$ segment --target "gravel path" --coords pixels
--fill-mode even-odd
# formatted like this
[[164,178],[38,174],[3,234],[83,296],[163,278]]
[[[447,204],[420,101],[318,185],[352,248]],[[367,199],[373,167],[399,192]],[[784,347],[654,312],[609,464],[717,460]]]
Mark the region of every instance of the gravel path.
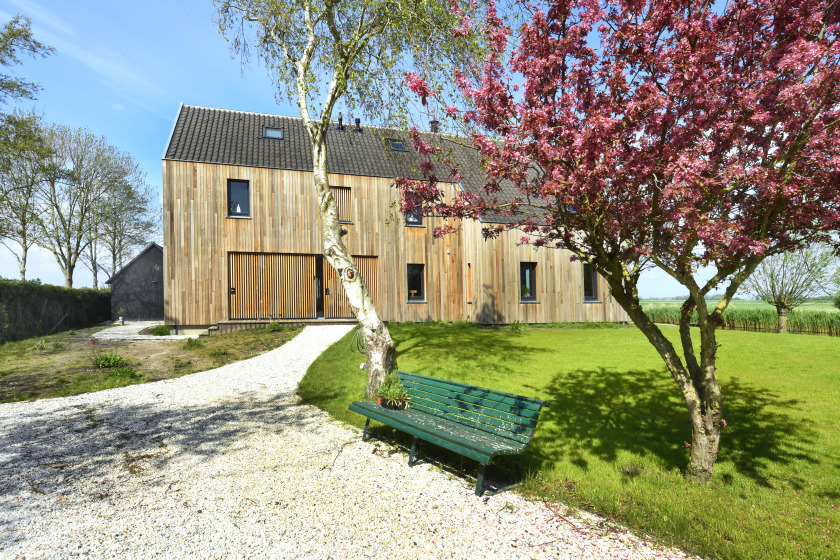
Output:
[[382,443],[361,443],[359,432],[330,421],[325,413],[301,403],[293,391],[312,359],[349,330],[347,326],[313,326],[282,347],[252,359],[181,378],[64,398],[0,405],[0,559],[75,558],[107,559],[196,558],[268,559],[281,558],[687,558],[678,550],[661,548],[593,516],[561,517],[543,504],[528,502],[511,492],[476,499],[471,483],[424,464],[408,469],[403,453],[390,453]]
[[92,338],[107,340],[121,340],[125,341],[136,340],[175,340],[193,338],[198,338],[199,334],[189,335],[163,335],[159,336],[151,335],[142,335],[138,333],[146,328],[163,324],[162,321],[126,321],[125,325],[121,325],[116,323],[106,329],[97,332],[92,335]]

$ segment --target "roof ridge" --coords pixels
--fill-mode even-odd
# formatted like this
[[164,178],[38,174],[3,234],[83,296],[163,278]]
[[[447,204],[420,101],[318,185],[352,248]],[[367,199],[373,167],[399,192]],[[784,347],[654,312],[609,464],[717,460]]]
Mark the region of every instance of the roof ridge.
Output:
[[[303,118],[299,116],[284,115],[275,113],[270,113],[213,107],[186,104],[182,103],[183,108],[190,108],[238,114],[245,114],[281,118],[297,120],[302,122]],[[365,124],[364,126],[370,128],[380,130],[387,132],[395,132],[410,133],[408,129],[404,130],[372,124]],[[450,137],[459,138],[458,135],[443,133],[437,133],[430,131],[425,131],[421,130],[420,133],[425,134],[437,134]],[[354,123],[349,122],[344,122],[344,126],[349,127],[354,126]],[[330,123],[338,123],[338,119],[331,119]]]

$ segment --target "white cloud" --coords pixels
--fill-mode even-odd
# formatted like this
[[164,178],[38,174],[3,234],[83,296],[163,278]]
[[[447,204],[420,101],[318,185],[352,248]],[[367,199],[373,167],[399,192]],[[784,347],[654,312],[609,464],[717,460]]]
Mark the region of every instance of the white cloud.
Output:
[[72,37],[76,36],[73,28],[63,20],[51,12],[41,7],[36,3],[24,0],[8,0],[10,4],[19,9],[20,13],[41,24],[62,35]]
[[121,54],[110,49],[96,45],[84,46],[77,43],[75,30],[62,19],[36,3],[25,0],[8,0],[31,18],[36,37],[41,41],[55,48],[57,57],[66,56],[71,57],[100,76],[104,84],[122,97],[146,109],[166,97],[166,91],[145,76],[143,72]]

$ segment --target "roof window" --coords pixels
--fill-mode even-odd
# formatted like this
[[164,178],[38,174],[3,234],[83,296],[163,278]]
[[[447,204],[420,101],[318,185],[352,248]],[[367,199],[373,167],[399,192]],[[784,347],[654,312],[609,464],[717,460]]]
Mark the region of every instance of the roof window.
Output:
[[283,140],[284,136],[283,129],[275,127],[269,127],[265,126],[264,129],[264,138],[267,138]]
[[392,139],[388,139],[391,150],[397,152],[409,152],[406,142],[402,140]]

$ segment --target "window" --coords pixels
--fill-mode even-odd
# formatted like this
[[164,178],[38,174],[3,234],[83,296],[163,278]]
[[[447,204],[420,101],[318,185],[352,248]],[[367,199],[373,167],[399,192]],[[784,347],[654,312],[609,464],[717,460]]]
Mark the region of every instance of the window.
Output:
[[408,264],[407,267],[408,289],[408,301],[425,301],[424,286],[424,264]]
[[587,263],[583,263],[584,287],[584,301],[598,301],[598,297],[597,293],[598,289],[598,275],[594,268]]
[[537,263],[529,262],[521,262],[520,267],[521,293],[521,301],[536,301],[536,267]]
[[409,151],[406,142],[402,140],[392,139],[388,140],[391,150],[397,152],[405,152]]
[[331,187],[331,189],[337,208],[339,220],[342,223],[351,223],[351,189],[348,187]]
[[423,226],[423,216],[421,213],[411,212],[405,212],[405,218],[406,226]]
[[264,137],[266,138],[283,140],[284,136],[283,129],[274,127],[264,127]]
[[227,197],[228,207],[228,217],[250,217],[249,194],[249,181],[228,179],[228,193]]

